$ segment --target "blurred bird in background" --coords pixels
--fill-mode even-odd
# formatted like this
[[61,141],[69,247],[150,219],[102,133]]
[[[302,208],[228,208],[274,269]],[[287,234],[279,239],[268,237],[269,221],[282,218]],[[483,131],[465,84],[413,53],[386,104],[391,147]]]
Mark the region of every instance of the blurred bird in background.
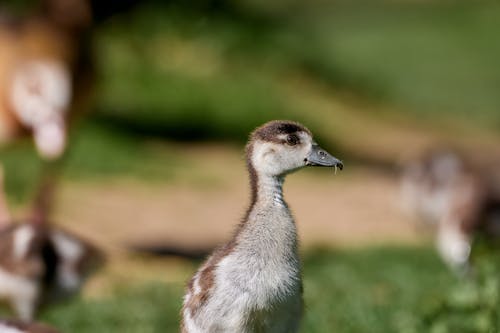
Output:
[[457,151],[450,149],[432,149],[406,163],[402,174],[401,183],[403,206],[407,212],[417,217],[424,225],[432,227],[436,230],[435,240],[437,249],[444,261],[453,269],[459,272],[464,272],[468,270],[473,240],[480,235],[489,238],[496,238],[500,236],[500,194],[493,174],[485,171]]

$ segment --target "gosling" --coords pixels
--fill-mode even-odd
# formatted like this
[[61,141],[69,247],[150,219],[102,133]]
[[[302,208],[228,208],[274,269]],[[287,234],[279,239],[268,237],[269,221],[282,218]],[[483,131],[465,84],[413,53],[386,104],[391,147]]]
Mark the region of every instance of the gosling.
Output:
[[181,328],[181,333],[234,332],[244,333],[257,332],[289,333],[298,331],[303,308],[301,270],[295,221],[283,197],[282,186],[286,175],[305,166],[323,166],[343,169],[343,163],[318,146],[309,130],[302,125],[291,121],[271,121],[256,129],[250,136],[246,149],[247,168],[250,175],[251,195],[251,203],[243,220],[239,225],[230,241],[216,250],[205,262],[189,282],[183,304]]

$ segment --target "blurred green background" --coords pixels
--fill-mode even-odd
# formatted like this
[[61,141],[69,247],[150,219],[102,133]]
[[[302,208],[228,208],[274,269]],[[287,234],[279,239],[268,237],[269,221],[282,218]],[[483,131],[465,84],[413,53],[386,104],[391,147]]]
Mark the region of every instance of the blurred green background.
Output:
[[[148,175],[152,173],[166,174],[165,167],[149,169],[161,155],[146,143],[157,140],[197,141],[201,140],[232,141],[242,145],[251,129],[270,119],[287,118],[305,122],[327,144],[355,157],[364,153],[351,146],[350,141],[363,141],[372,134],[379,135],[380,128],[371,123],[355,136],[356,123],[380,121],[396,126],[403,124],[419,128],[448,129],[451,136],[460,134],[460,130],[471,127],[497,132],[500,126],[500,74],[499,57],[500,5],[494,1],[279,1],[270,4],[263,1],[214,1],[185,2],[143,1],[129,10],[108,19],[95,27],[92,41],[98,76],[94,110],[75,128],[67,166],[70,175],[107,176],[135,172]],[[30,158],[17,148],[1,152],[9,170],[12,161],[17,171],[8,178],[9,193],[22,192],[24,182],[31,183],[35,161],[17,162]],[[22,1],[14,8],[26,6],[29,1]],[[321,101],[330,97],[330,106]],[[18,170],[20,164],[28,166]]]
[[[362,1],[310,0],[263,0],[149,1],[140,3],[97,24],[92,31],[92,46],[97,75],[92,109],[74,124],[70,148],[64,162],[64,180],[69,183],[107,184],[131,179],[145,186],[179,186],[179,179],[207,187],[218,186],[216,180],[204,176],[205,162],[183,151],[213,144],[239,157],[250,130],[271,119],[292,119],[305,123],[315,134],[319,142],[344,160],[347,171],[337,177],[347,177],[346,188],[355,177],[348,170],[369,171],[397,186],[395,169],[402,154],[427,144],[450,142],[488,153],[497,146],[500,130],[500,5],[497,1],[383,0]],[[499,332],[498,299],[498,281],[461,282],[449,273],[432,250],[427,237],[405,245],[363,243],[360,249],[337,249],[334,241],[321,250],[312,243],[304,253],[306,314],[303,332]],[[42,318],[68,332],[176,332],[183,284],[197,263],[177,262],[164,270],[181,270],[171,282],[161,283],[162,278],[136,283],[120,283],[107,293],[85,297],[43,312]],[[33,191],[42,168],[29,139],[1,150],[1,162],[5,165],[7,189],[11,203],[22,210]],[[22,12],[32,2],[16,1],[11,7]],[[220,165],[219,178],[233,165]],[[453,285],[465,295],[455,297]],[[227,181],[245,183],[245,179],[232,178]],[[318,183],[323,175],[311,177]],[[377,187],[365,189],[377,193]]]

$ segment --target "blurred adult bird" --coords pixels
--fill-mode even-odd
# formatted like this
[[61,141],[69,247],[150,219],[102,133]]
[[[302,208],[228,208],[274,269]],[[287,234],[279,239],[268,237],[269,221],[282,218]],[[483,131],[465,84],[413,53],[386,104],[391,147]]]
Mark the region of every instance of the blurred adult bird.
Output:
[[[86,0],[43,0],[35,12],[22,17],[16,17],[3,13],[0,17],[0,103],[0,145],[8,144],[24,136],[32,136],[39,155],[44,159],[51,160],[59,158],[66,149],[68,124],[72,115],[79,111],[89,93],[93,74],[88,47],[87,35],[92,21],[90,3]],[[85,280],[102,262],[103,255],[88,242],[61,228],[49,223],[49,214],[54,184],[54,169],[43,176],[38,192],[33,215],[22,223],[12,223],[3,190],[0,194],[0,221],[4,225],[0,232],[0,298],[10,303],[19,318],[29,320],[33,318],[39,306],[59,297],[73,294],[78,291]]]
[[468,268],[472,242],[477,235],[484,235],[488,237],[500,237],[500,196],[497,189],[494,185],[492,175],[487,172],[482,172],[459,153],[449,149],[433,149],[407,162],[404,168],[401,179],[402,198],[405,209],[411,214],[417,216],[420,220],[436,229],[436,247],[442,258],[452,269],[461,272]]
[[9,143],[18,138],[28,134],[32,136],[38,152],[44,158],[53,159],[62,155],[67,142],[67,124],[71,114],[83,103],[84,98],[88,93],[92,76],[92,69],[88,51],[87,32],[91,22],[90,6],[86,0],[44,0],[39,10],[33,14],[22,17],[13,17],[6,13],[0,14],[0,98],[0,145]]

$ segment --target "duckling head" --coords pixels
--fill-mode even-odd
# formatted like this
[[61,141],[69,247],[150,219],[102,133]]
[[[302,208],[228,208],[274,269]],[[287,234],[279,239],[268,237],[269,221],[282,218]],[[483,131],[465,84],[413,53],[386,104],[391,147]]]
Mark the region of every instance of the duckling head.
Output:
[[274,177],[282,176],[306,166],[317,166],[343,168],[343,163],[339,160],[320,147],[313,139],[312,133],[304,126],[296,122],[275,120],[262,125],[252,132],[247,148],[247,163],[251,173],[254,169],[257,174]]

